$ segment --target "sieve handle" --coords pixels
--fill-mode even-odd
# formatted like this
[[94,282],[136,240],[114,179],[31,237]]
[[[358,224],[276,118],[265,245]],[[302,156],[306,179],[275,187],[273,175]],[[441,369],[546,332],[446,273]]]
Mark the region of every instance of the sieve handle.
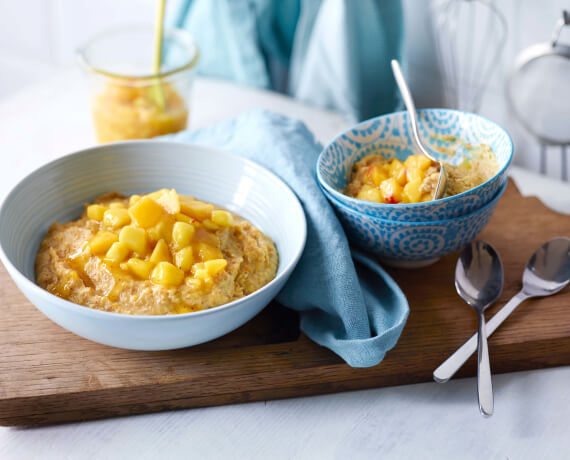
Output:
[[551,43],[551,47],[556,47],[562,30],[565,25],[570,25],[570,13],[566,10],[562,10],[562,18],[559,19],[556,24],[555,29],[552,36]]

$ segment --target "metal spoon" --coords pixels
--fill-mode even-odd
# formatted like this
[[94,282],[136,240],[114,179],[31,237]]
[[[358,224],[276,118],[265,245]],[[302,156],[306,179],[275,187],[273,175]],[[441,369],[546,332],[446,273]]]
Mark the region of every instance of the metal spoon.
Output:
[[462,251],[457,262],[455,274],[455,282],[456,290],[463,300],[477,312],[479,321],[478,340],[478,398],[480,411],[485,417],[493,414],[493,396],[490,365],[485,324],[484,310],[490,306],[500,295],[503,287],[503,269],[501,260],[498,254],[492,246],[485,242],[475,240]]
[[[550,240],[537,249],[527,263],[523,275],[523,288],[500,310],[493,316],[487,324],[487,336],[491,335],[503,322],[524,300],[534,297],[550,296],[557,293],[570,283],[570,239],[561,237]],[[477,334],[473,334],[470,338],[437,368],[433,373],[434,380],[439,383],[447,382],[463,365],[475,351],[477,346]]]
[[440,168],[440,172],[436,189],[434,193],[433,200],[436,200],[443,197],[446,193],[448,177],[447,172],[444,167],[443,162],[437,159],[430,153],[421,140],[419,133],[416,111],[415,105],[410,91],[397,60],[391,60],[391,64],[393,73],[401,94],[408,113],[413,135],[416,145],[422,153],[434,162],[438,163]]

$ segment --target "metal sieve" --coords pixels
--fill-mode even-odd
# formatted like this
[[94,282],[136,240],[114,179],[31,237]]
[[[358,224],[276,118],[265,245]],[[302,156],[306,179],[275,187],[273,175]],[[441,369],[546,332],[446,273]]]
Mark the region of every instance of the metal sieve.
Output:
[[563,11],[562,16],[557,23],[550,42],[537,43],[523,50],[517,57],[508,79],[506,91],[508,103],[515,117],[529,133],[537,139],[540,147],[540,174],[546,174],[546,155],[547,147],[559,147],[561,155],[561,176],[564,181],[568,181],[568,169],[567,148],[570,143],[570,46],[559,42],[560,35],[564,27],[570,25],[570,15],[568,11]]

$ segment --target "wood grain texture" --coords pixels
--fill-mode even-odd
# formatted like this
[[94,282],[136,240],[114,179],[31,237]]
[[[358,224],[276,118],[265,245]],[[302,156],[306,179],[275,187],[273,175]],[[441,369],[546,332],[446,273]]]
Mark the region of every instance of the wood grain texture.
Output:
[[[215,341],[187,349],[158,352],[127,351],[100,345],[74,335],[54,324],[33,307],[18,290],[2,267],[0,271],[0,289],[2,316],[0,324],[0,425],[30,425],[63,422],[194,407],[317,394],[430,381],[433,369],[476,330],[476,315],[458,297],[452,285],[456,254],[451,254],[430,267],[416,270],[388,270],[408,297],[411,310],[407,325],[397,345],[378,366],[365,369],[351,368],[332,352],[313,343],[299,332],[297,314],[274,303],[240,329]],[[492,370],[498,373],[570,364],[570,288],[555,296],[526,301],[489,340]],[[550,211],[534,198],[522,198],[511,182],[490,223],[480,236],[494,245],[504,259],[505,285],[500,301],[487,311],[490,316],[520,289],[522,272],[527,259],[541,243],[555,236],[570,236],[570,218]],[[476,375],[475,359],[471,359],[459,373],[458,377]]]

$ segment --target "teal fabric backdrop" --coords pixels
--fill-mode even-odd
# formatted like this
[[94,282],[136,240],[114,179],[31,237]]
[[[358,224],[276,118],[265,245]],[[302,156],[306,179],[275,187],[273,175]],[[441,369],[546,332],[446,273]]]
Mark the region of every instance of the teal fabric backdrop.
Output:
[[391,58],[401,59],[403,40],[403,14],[401,0],[170,0],[168,11],[168,24],[188,30],[193,34],[200,48],[201,53],[198,71],[201,75],[227,79],[246,85],[281,91],[307,103],[340,111],[357,121],[392,111],[398,106],[399,100],[389,64]]

